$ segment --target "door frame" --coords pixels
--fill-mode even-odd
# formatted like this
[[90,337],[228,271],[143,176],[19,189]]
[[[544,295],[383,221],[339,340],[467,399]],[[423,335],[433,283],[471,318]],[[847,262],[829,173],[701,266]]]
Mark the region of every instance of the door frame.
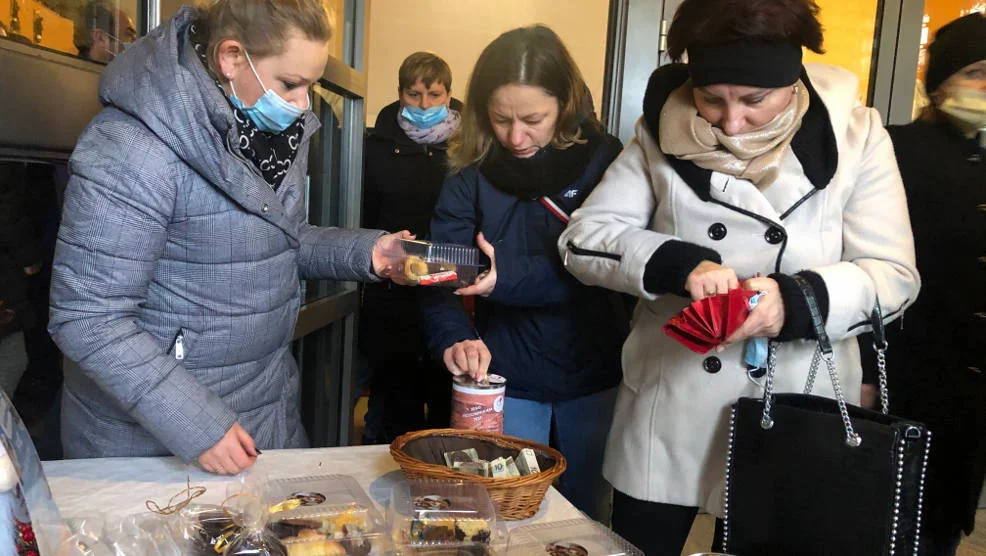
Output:
[[[604,91],[601,113],[603,122],[609,132],[619,137],[625,144],[633,137],[635,123],[642,113],[643,98],[650,75],[658,66],[670,63],[666,50],[666,35],[675,11],[683,0],[610,0]],[[877,109],[886,124],[902,124],[911,122],[924,4],[924,0],[882,0],[878,6],[868,104]]]
[[635,123],[643,113],[643,100],[649,78],[655,68],[671,62],[666,53],[666,35],[675,11],[683,0],[610,0],[603,101],[601,107],[601,118],[608,132],[618,137],[626,145],[633,137]]

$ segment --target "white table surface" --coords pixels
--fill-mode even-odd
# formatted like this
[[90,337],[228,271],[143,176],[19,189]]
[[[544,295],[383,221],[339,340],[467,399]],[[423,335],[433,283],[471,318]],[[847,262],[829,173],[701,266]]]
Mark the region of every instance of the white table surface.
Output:
[[[45,474],[63,518],[93,517],[99,515],[127,515],[146,511],[145,500],[152,499],[163,507],[168,503],[169,498],[185,488],[188,477],[193,485],[203,485],[208,490],[194,502],[219,504],[227,497],[226,489],[232,480],[229,476],[212,475],[172,457],[154,458],[117,458],[49,461],[43,463]],[[374,446],[293,450],[266,450],[259,457],[254,468],[272,478],[282,478],[334,474],[351,475],[363,487],[384,515],[392,487],[404,478],[386,445]],[[556,521],[576,518],[584,516],[552,487],[548,492],[537,514],[528,520],[507,522],[508,529],[530,523]]]

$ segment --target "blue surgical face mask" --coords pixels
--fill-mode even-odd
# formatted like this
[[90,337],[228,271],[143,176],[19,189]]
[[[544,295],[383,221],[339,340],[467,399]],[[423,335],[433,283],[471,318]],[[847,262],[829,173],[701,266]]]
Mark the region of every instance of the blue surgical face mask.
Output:
[[[275,92],[265,86],[256,71],[249,54],[244,51],[248,62],[256,78],[265,92],[252,107],[246,107],[242,101],[236,95],[232,80],[230,84],[232,92],[230,99],[231,103],[247,115],[260,130],[270,133],[281,133],[301,117],[306,110],[298,107],[286,101]],[[312,107],[310,97],[308,101],[308,108]]]
[[126,50],[131,46],[132,46],[133,42],[123,41],[118,38],[112,34],[106,33],[107,36],[116,41],[120,49],[116,52],[108,51],[111,56],[115,59],[116,56]]
[[409,106],[404,106],[401,113],[403,117],[420,129],[428,129],[442,122],[448,117],[449,112],[446,104],[425,109],[419,107]]

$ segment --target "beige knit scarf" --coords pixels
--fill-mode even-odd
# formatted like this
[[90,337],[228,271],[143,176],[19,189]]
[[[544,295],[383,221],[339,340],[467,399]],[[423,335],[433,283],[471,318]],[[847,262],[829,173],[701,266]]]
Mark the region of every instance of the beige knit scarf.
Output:
[[751,181],[760,189],[766,189],[777,179],[784,154],[801,124],[802,119],[809,107],[809,95],[803,83],[799,80],[790,104],[767,124],[750,132],[732,136],[727,135],[699,115],[694,102],[692,85],[690,79],[670,95],[661,112],[660,119],[660,147],[663,153],[691,161],[700,167]]

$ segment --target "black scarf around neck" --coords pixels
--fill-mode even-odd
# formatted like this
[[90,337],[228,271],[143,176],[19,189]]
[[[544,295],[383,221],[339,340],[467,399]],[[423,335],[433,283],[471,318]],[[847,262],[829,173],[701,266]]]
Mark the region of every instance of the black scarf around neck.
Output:
[[[237,129],[237,147],[242,155],[259,170],[266,182],[276,191],[289,171],[297,155],[300,140],[304,132],[303,118],[298,119],[280,134],[272,134],[259,130],[249,117],[230,103],[235,118]],[[206,48],[208,37],[203,23],[196,21],[190,25],[188,32],[189,41],[202,63],[206,71],[210,74]],[[219,81],[214,81],[226,97],[226,93]]]
[[496,188],[508,194],[527,200],[531,200],[556,194],[579,179],[587,167],[596,148],[600,141],[600,135],[586,126],[582,126],[582,137],[587,140],[583,143],[576,143],[565,149],[558,149],[550,145],[541,149],[533,156],[525,159],[517,158],[497,143],[489,155],[480,165],[479,169],[483,176]]

